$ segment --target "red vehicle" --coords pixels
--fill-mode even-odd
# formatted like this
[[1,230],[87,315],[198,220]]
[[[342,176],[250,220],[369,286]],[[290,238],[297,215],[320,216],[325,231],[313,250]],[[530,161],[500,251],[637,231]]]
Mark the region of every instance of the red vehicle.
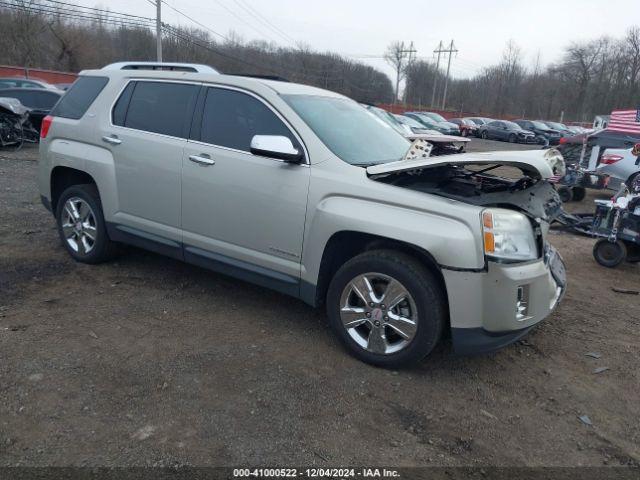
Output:
[[478,136],[479,127],[476,123],[471,120],[467,118],[455,118],[447,121],[458,125],[461,135],[465,137],[474,136]]

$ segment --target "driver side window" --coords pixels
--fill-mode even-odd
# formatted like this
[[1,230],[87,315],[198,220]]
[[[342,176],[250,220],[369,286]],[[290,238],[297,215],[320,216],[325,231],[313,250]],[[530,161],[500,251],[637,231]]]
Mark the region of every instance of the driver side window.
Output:
[[256,135],[281,135],[290,139],[296,148],[300,148],[299,143],[289,129],[272,110],[267,107],[264,103],[250,95],[234,90],[213,87],[208,89],[204,103],[203,113],[200,134],[200,141],[210,144],[234,149],[249,152],[252,138]]

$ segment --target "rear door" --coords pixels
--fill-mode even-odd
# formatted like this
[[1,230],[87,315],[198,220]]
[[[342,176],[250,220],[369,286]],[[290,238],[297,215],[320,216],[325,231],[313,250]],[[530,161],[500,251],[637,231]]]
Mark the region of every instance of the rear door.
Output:
[[111,119],[102,125],[100,134],[104,147],[112,152],[115,169],[115,182],[117,190],[117,210],[114,216],[114,226],[127,234],[142,237],[180,250],[181,184],[182,157],[187,138],[200,85],[195,83],[149,80],[132,80],[124,89],[113,107]]
[[182,193],[182,226],[186,259],[215,268],[222,266],[224,271],[271,287],[291,293],[297,293],[310,171],[308,163],[292,164],[250,153],[250,143],[254,135],[283,135],[288,137],[298,149],[305,150],[299,138],[276,110],[264,100],[249,92],[228,87],[210,87],[204,90],[198,108],[191,139],[187,144],[183,160]]

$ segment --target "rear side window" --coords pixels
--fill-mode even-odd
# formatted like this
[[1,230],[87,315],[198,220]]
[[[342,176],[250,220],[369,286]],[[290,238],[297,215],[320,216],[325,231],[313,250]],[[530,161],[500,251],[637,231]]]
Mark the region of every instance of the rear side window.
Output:
[[152,82],[140,81],[131,84],[124,90],[114,108],[112,118],[114,124],[130,128],[177,137],[187,138],[197,95],[200,87],[196,85],[167,82]]
[[73,119],[80,119],[88,109],[99,94],[108,82],[108,78],[104,77],[82,76],[77,79],[56,105],[51,114],[55,116]]
[[250,144],[254,135],[280,135],[288,137],[295,146],[299,146],[299,142],[277,115],[262,102],[247,94],[232,90],[217,88],[209,88],[206,96],[201,126],[200,140],[210,144],[250,152]]

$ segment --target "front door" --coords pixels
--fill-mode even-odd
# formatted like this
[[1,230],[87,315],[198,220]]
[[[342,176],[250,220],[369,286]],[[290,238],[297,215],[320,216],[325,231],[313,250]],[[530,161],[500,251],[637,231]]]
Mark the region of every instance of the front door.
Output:
[[297,148],[302,148],[299,140],[276,112],[262,100],[249,93],[231,88],[209,87],[205,93],[201,109],[201,121],[195,120],[194,140],[188,140],[183,159],[182,190],[182,219],[183,239],[186,259],[270,286],[294,294],[298,287],[310,170],[308,163],[292,164],[250,153],[250,142],[254,135],[283,135],[289,137]]

